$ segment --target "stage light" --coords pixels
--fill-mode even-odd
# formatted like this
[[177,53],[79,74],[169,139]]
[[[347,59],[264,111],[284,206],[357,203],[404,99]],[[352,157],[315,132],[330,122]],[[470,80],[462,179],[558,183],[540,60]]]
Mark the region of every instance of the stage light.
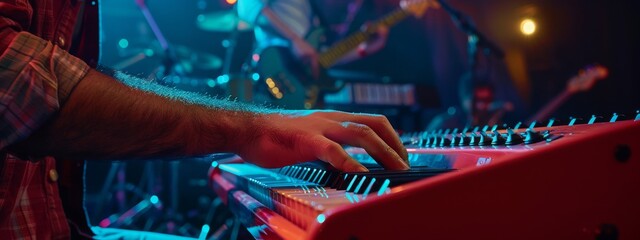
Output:
[[122,49],[123,47],[123,49],[128,47],[129,43],[127,39],[123,38],[119,40],[118,44]]
[[210,226],[206,224],[204,224],[201,229],[201,231],[198,239],[206,239],[207,236],[210,230]]
[[208,79],[207,81],[207,85],[212,88],[216,86],[216,81],[212,79]]
[[271,89],[272,93],[276,94],[280,93],[280,91],[278,87],[274,87],[272,88]]
[[447,109],[447,113],[450,115],[454,115],[456,112],[456,108],[454,107],[450,107]]
[[537,26],[536,22],[532,19],[527,18],[527,19],[522,20],[520,24],[520,29],[523,35],[529,36],[535,33],[537,28]]
[[156,195],[152,195],[150,198],[150,202],[153,204],[157,204],[159,203],[159,199]]
[[275,82],[271,79],[273,78],[267,78],[266,80],[266,84],[267,84],[269,88],[271,88],[275,87]]
[[221,75],[217,77],[217,84],[225,84],[229,82],[230,81],[230,77],[229,76],[225,74],[226,75]]
[[145,51],[144,49],[144,54],[149,57],[154,55],[155,54],[153,50],[151,49],[146,49]]
[[225,0],[227,4],[232,5],[236,3],[238,1],[236,0]]

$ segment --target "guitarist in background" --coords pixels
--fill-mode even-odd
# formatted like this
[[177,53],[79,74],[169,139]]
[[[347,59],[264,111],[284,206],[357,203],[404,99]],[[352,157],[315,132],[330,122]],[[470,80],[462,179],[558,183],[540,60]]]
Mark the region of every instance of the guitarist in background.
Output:
[[429,131],[441,129],[448,129],[487,125],[493,125],[501,123],[502,118],[505,114],[514,110],[513,102],[496,100],[494,86],[487,81],[482,81],[469,86],[463,86],[468,90],[461,90],[461,107],[449,107],[446,112],[436,115],[428,124],[426,130]]
[[[451,107],[444,113],[436,115],[427,126],[426,130],[430,131],[432,130],[452,128],[460,128],[469,126],[490,125],[499,124],[502,116],[506,113],[514,110],[511,102],[496,101],[495,96],[494,87],[485,81],[476,83],[471,87],[461,84],[460,95],[462,106],[457,108]],[[577,75],[570,78],[567,83],[565,90],[555,97],[525,122],[527,125],[535,121],[543,121],[550,117],[569,97],[579,92],[590,90],[598,80],[605,79],[608,75],[608,69],[600,65],[591,65],[580,70]],[[470,83],[463,79],[462,83]]]
[[[289,61],[305,64],[310,70],[309,77],[319,82],[322,75],[318,50],[305,38],[314,28],[327,28],[323,15],[319,14],[317,5],[322,2],[311,0],[243,0],[238,2],[238,15],[244,20],[253,24],[256,41],[256,54],[252,55],[252,60],[256,62],[260,61],[262,50],[272,47],[279,47],[289,49],[294,58]],[[265,77],[270,89],[263,89],[255,94],[272,95],[266,97],[270,99],[280,99],[274,105],[286,108],[311,108],[315,106],[319,95],[319,89],[309,89],[296,81],[284,79],[283,84],[275,85],[273,80],[267,76],[261,76],[263,82]],[[337,59],[336,64],[343,64],[369,55],[384,47],[388,33],[388,29],[383,23],[368,31],[374,32],[370,38]],[[335,10],[348,12],[343,25],[348,25],[358,11],[362,0],[355,0],[350,6]],[[326,38],[326,34],[316,36],[316,40]],[[254,101],[258,102],[269,99],[260,99],[257,95]],[[305,96],[313,95],[313,100],[306,100]],[[262,59],[270,63],[274,61]],[[342,26],[338,31],[346,27]],[[263,84],[258,84],[264,88]]]
[[530,123],[534,121],[543,121],[550,117],[561,105],[573,95],[579,92],[584,92],[590,90],[598,80],[604,79],[608,76],[609,70],[604,66],[595,64],[588,66],[580,70],[577,75],[570,78],[564,90],[545,105],[538,112],[528,119],[527,123]]

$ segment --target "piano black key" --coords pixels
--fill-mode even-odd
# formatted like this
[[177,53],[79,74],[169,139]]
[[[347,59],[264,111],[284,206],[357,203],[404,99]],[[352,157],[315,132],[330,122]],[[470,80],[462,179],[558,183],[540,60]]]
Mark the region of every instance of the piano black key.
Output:
[[[363,161],[362,163],[370,172],[343,172],[338,170],[326,162],[320,161],[313,161],[289,166],[276,170],[276,172],[307,183],[338,190],[347,190],[348,192],[363,193],[369,188],[369,191],[378,191],[385,181],[388,180],[388,187],[391,187],[415,181],[447,172],[452,171],[450,168],[441,166],[435,168],[425,165],[414,166],[409,170],[388,170],[384,168],[376,162],[370,161]],[[267,183],[274,187],[303,186],[297,183],[281,182],[276,181]],[[307,187],[313,185],[303,185]]]
[[377,170],[368,172],[344,173],[340,174],[341,176],[336,178],[336,181],[329,185],[325,185],[325,187],[331,187],[340,190],[355,191],[364,177],[366,177],[362,185],[367,185],[368,183],[367,178],[369,181],[374,178],[379,179],[387,179],[391,182],[391,187],[415,181],[448,172],[453,171],[453,169],[412,169],[410,170]]

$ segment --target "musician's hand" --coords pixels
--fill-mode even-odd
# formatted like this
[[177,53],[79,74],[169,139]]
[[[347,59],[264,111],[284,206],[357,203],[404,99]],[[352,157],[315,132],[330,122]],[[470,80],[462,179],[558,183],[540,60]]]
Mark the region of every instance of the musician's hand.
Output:
[[386,117],[379,115],[355,114],[333,111],[284,111],[280,113],[261,115],[255,121],[254,130],[250,130],[244,144],[240,141],[241,145],[237,152],[244,160],[265,167],[279,167],[319,159],[324,161],[343,171],[366,171],[365,167],[348,155],[341,145],[346,145],[363,148],[384,167],[390,169],[408,169],[407,152]]
[[371,40],[367,42],[366,47],[366,51],[369,53],[373,53],[378,51],[384,47],[386,43],[388,37],[389,29],[387,26],[383,25],[379,25],[376,30],[376,31],[375,35],[371,38]]
[[404,10],[410,13],[416,17],[420,17],[430,8],[438,9],[441,7],[439,2],[435,0],[401,0],[400,3],[400,7]]
[[299,59],[305,64],[309,65],[311,67],[312,75],[315,79],[319,79],[319,71],[318,54],[314,47],[309,44],[309,43],[302,39],[297,39],[292,42],[292,50],[295,55]]

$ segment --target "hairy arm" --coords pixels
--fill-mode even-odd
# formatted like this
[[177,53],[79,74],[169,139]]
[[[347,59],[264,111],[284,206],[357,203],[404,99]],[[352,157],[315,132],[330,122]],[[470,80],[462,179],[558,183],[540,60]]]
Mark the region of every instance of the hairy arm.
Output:
[[56,116],[27,140],[17,145],[18,149],[28,152],[32,155],[49,155],[72,158],[113,159],[168,157],[203,154],[214,152],[234,151],[232,143],[238,142],[248,127],[254,125],[250,123],[260,112],[237,103],[207,97],[164,87],[121,74],[122,82],[93,70],[88,73],[77,85],[67,101]]
[[168,88],[124,75],[119,76],[120,81],[91,69],[84,62],[51,43],[31,34],[21,31],[18,25],[7,27],[0,25],[0,35],[10,37],[0,39],[0,134],[0,150],[27,157],[49,156],[80,159],[129,159],[181,157],[220,152],[231,152],[239,154],[245,160],[262,166],[273,167],[320,159],[346,171],[362,171],[363,167],[342,149],[342,145],[362,147],[384,166],[395,169],[407,169],[407,152],[386,118],[379,115],[354,114],[332,111],[285,111],[269,110]]
[[189,156],[220,152],[235,152],[248,161],[264,167],[278,167],[318,159],[328,162],[338,168],[347,171],[362,171],[367,170],[346,153],[341,145],[361,147],[384,166],[391,169],[408,169],[406,151],[386,118],[378,115],[354,114],[332,111],[276,111],[208,97],[168,88],[123,75],[123,83],[91,69],[75,88],[64,106],[50,121],[28,138],[16,145],[17,152],[27,152],[31,155],[49,155],[68,158],[123,159],[164,158]]

